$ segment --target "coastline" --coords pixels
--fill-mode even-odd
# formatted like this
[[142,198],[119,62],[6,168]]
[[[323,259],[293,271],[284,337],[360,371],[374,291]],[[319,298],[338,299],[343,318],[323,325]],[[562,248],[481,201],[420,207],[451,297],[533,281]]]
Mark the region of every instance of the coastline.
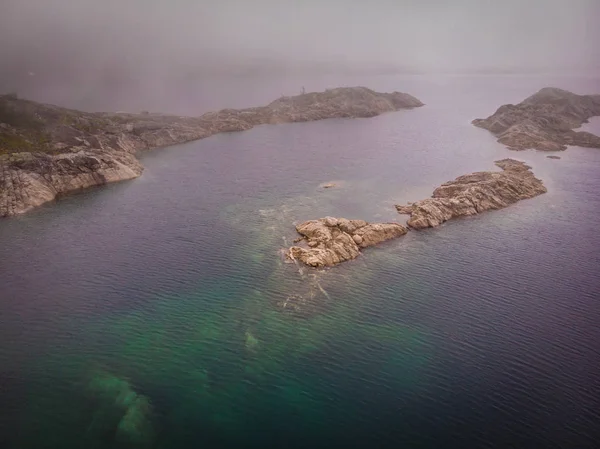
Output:
[[515,159],[502,159],[494,162],[503,171],[491,171],[479,172],[463,175],[436,188],[431,197],[403,206],[399,205],[395,206],[399,214],[408,215],[407,228],[399,223],[369,223],[364,220],[328,217],[302,222],[295,227],[299,236],[285,253],[287,259],[295,263],[300,262],[310,267],[317,268],[331,267],[343,262],[355,259],[361,254],[361,249],[404,236],[409,229],[418,230],[438,226],[447,221],[455,218],[474,215],[490,210],[502,209],[521,200],[532,198],[548,191],[541,180],[535,177],[529,165]]
[[589,119],[600,115],[600,95],[578,95],[562,89],[545,87],[516,105],[510,104],[505,104],[499,107],[494,114],[484,119],[476,119],[472,121],[472,125],[488,130],[498,138],[498,142],[505,145],[511,150],[520,151],[531,149],[553,152],[566,150],[568,146],[577,146],[593,148],[600,148],[600,137],[586,131],[573,131],[589,123]]
[[134,178],[141,175],[143,168],[134,155],[140,151],[174,145],[204,138],[220,133],[244,131],[259,125],[314,121],[332,118],[369,118],[388,112],[423,106],[422,102],[408,94],[398,92],[379,93],[363,87],[329,89],[322,92],[279,98],[266,106],[239,110],[229,109],[208,113],[198,117],[184,117],[143,112],[139,114],[119,113],[86,113],[20,99],[10,95],[0,96],[0,150],[0,203],[0,218],[21,214],[63,195],[90,187]]

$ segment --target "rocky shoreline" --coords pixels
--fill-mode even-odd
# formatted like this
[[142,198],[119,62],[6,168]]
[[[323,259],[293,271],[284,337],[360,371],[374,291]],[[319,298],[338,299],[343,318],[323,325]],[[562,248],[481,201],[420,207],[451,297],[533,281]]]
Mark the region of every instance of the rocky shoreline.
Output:
[[297,241],[304,246],[294,246],[290,248],[287,254],[292,261],[299,261],[311,267],[329,267],[345,261],[355,259],[360,253],[360,249],[373,246],[384,241],[397,238],[407,233],[407,229],[398,223],[368,223],[363,220],[350,220],[343,218],[326,217],[316,220],[307,221],[296,226],[297,231],[302,237]]
[[[502,171],[477,172],[459,177],[436,188],[431,198],[418,201],[405,206],[396,205],[397,212],[411,216],[406,224],[412,229],[417,230],[437,226],[451,219],[463,216],[470,216],[489,210],[501,209],[521,200],[535,197],[548,191],[542,181],[534,176],[530,167],[523,162],[512,159],[505,159],[494,162]],[[362,220],[350,220],[343,218],[326,217],[316,220],[307,221],[296,226],[296,231],[302,236],[296,240],[301,243],[286,250],[286,254],[289,259],[316,268],[330,267],[345,261],[354,259],[360,255],[360,249],[403,236],[409,231],[399,223],[376,223],[370,224]]]
[[139,151],[172,145],[205,138],[218,133],[248,130],[258,125],[313,121],[331,118],[344,118],[373,117],[387,112],[423,106],[422,102],[408,94],[398,92],[379,93],[364,87],[349,87],[332,89],[290,97],[282,97],[266,106],[239,110],[226,109],[196,117],[185,117],[147,113],[136,114],[124,113],[88,113],[20,99],[10,95],[0,96],[0,217],[22,214],[61,195],[93,186],[134,178],[141,175],[143,168],[134,155]]
[[437,226],[449,220],[457,217],[474,215],[489,210],[494,210],[504,208],[521,200],[532,198],[548,191],[541,180],[535,177],[531,171],[531,167],[520,161],[509,159],[505,159],[494,162],[502,171],[477,172],[459,177],[454,180],[443,184],[434,190],[432,198],[421,200],[406,206],[396,205],[398,213],[410,215],[407,225],[413,229],[420,229]]
[[545,151],[561,151],[566,149],[567,145],[585,147],[600,148],[600,137],[588,132],[581,131],[577,132],[573,130],[588,122],[589,118],[600,115],[600,95],[578,95],[558,88],[544,88],[517,105],[507,104],[502,106],[492,115],[485,119],[475,119],[471,124],[490,131],[498,138],[498,142],[513,150],[522,150],[533,149]]

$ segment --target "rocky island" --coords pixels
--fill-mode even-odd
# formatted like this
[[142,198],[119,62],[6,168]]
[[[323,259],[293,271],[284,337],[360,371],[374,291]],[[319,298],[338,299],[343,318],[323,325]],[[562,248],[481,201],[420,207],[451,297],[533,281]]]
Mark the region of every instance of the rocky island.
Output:
[[[459,177],[452,181],[443,184],[434,190],[432,197],[404,206],[396,205],[397,212],[410,215],[407,225],[416,230],[437,226],[453,218],[474,215],[487,210],[500,209],[524,199],[532,198],[547,191],[541,180],[535,177],[531,171],[531,167],[520,161],[512,159],[505,159],[494,162],[502,171],[477,172]],[[326,217],[315,220],[310,220],[297,225],[296,230],[301,236],[295,242],[300,244],[290,247],[286,254],[288,259],[316,268],[329,267],[345,261],[354,259],[360,255],[360,249],[403,236],[408,232],[407,228],[397,223],[368,223],[363,220],[350,220],[343,218]]]
[[218,133],[248,130],[258,125],[312,121],[333,118],[345,118],[372,117],[383,113],[424,105],[419,100],[404,92],[379,93],[364,87],[349,87],[279,98],[266,106],[239,110],[229,109],[208,113],[198,117],[187,117],[148,113],[88,113],[21,99],[13,95],[0,96],[0,218],[20,214],[64,194],[92,186],[139,177],[144,169],[134,155],[139,151],[201,139]]
[[302,237],[298,240],[304,246],[292,246],[286,255],[293,261],[299,261],[311,267],[329,267],[345,261],[355,259],[360,253],[360,249],[375,245],[381,242],[399,237],[407,233],[407,229],[398,223],[368,223],[362,220],[350,220],[343,218],[326,217],[316,220],[307,221],[296,226],[296,230]]
[[556,151],[565,150],[568,145],[586,147],[600,148],[600,137],[588,132],[577,132],[572,129],[578,128],[591,117],[600,115],[600,95],[578,95],[558,88],[544,88],[517,105],[507,104],[502,106],[491,116],[485,119],[475,119],[472,124],[488,130],[498,137],[498,141],[514,150],[521,150],[534,149],[546,151]]
[[396,205],[398,213],[411,215],[407,223],[412,229],[420,229],[437,226],[453,218],[474,215],[487,210],[501,209],[521,200],[534,197],[547,191],[541,180],[535,177],[531,171],[531,167],[522,162],[511,159],[505,159],[494,162],[503,171],[478,172],[461,176],[452,181],[443,184],[434,190],[432,197],[404,206]]

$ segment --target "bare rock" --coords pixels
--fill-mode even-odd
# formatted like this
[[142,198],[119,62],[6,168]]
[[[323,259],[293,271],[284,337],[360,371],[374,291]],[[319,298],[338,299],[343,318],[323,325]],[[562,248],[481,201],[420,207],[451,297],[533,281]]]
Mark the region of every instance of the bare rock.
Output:
[[410,215],[412,212],[412,208],[411,204],[403,206],[404,205],[397,205],[395,206],[399,214]]
[[357,229],[353,235],[361,237],[362,240],[359,244],[360,248],[364,248],[378,244],[387,240],[394,239],[406,234],[407,229],[399,224],[395,223],[371,223]]
[[334,219],[327,217],[316,220],[312,220],[299,224],[296,229],[307,241],[308,248],[300,246],[292,246],[288,252],[288,257],[313,267],[329,267],[345,261],[355,259],[360,253],[359,248],[365,248],[406,234],[407,229],[398,223],[378,223],[370,224],[362,220],[349,220],[344,218]]
[[0,217],[21,214],[29,210],[53,199],[60,195],[89,187],[138,177],[142,172],[143,168],[137,159],[129,153],[105,152],[91,152],[83,150],[77,152],[57,155],[50,155],[42,153],[18,153],[8,156],[0,156]]
[[421,200],[407,206],[395,206],[400,213],[409,214],[410,218],[407,223],[412,229],[420,229],[437,226],[453,218],[474,215],[487,210],[501,209],[520,200],[534,197],[547,191],[541,180],[536,178],[525,163],[511,159],[496,161],[496,165],[502,168],[503,172],[478,172],[458,177],[453,181],[448,182],[434,190],[432,198]]
[[338,225],[338,221],[337,218],[331,217],[325,217],[324,220],[325,225],[329,227],[335,227]]
[[501,106],[493,115],[485,119],[475,119],[472,124],[488,130],[498,137],[498,141],[513,150],[521,150],[534,149],[545,151],[559,151],[567,149],[567,145],[600,148],[600,137],[588,132],[577,132],[572,130],[579,127],[591,117],[600,115],[600,95],[579,95],[563,90],[555,88],[545,88],[516,105],[509,104]]
[[338,227],[344,232],[350,234],[355,234],[356,230],[369,224],[363,220],[350,220],[343,218],[338,218]]

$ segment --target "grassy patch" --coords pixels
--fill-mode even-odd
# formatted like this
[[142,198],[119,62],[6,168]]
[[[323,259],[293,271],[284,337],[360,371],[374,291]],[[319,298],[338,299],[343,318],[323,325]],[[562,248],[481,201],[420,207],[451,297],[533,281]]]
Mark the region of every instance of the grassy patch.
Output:
[[103,118],[91,118],[85,117],[85,118],[70,116],[64,116],[61,120],[61,124],[69,126],[78,130],[85,133],[92,134],[96,134],[100,132],[104,129],[111,125],[111,121]]
[[88,122],[77,122],[72,125],[72,127],[76,129],[85,133],[92,134],[93,134],[99,131],[99,129],[96,125],[96,124]]
[[31,143],[20,136],[4,133],[0,133],[0,154],[8,154],[18,152],[29,152],[34,150],[33,146]]
[[51,140],[49,136],[40,132],[31,134],[31,136],[27,139],[21,136],[2,132],[0,132],[0,154],[7,154],[23,152],[38,152],[53,153],[57,152],[51,146]]
[[67,114],[63,114],[60,118],[59,120],[59,124],[61,125],[68,126],[72,126],[75,122],[75,117],[71,115]]

